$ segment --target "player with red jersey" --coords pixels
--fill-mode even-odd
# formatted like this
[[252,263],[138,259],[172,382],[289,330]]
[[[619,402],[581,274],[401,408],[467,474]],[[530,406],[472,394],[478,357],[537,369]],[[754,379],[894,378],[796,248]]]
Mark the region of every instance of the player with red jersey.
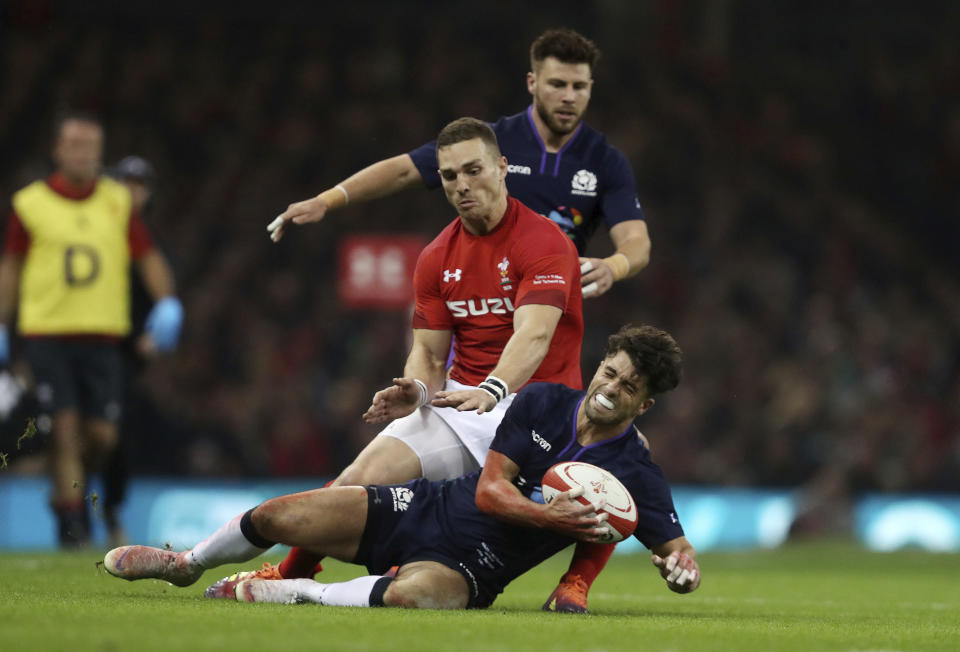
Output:
[[[506,189],[507,160],[501,155],[494,132],[484,121],[464,117],[445,126],[437,140],[438,165],[445,193],[460,215],[420,254],[415,272],[415,305],[412,346],[402,375],[391,386],[376,393],[363,419],[369,423],[391,422],[332,484],[338,486],[402,483],[422,476],[434,480],[454,478],[482,467],[496,430],[517,391],[530,382],[543,381],[582,387],[580,356],[583,327],[579,260],[575,246],[556,225],[508,196]],[[238,574],[221,588],[230,591],[237,582],[253,577],[276,579],[311,576],[319,557],[295,547],[279,566]],[[446,360],[455,335],[454,362],[447,375]]]
[[[505,380],[512,394],[524,384],[548,379],[579,387],[581,383],[579,360],[583,330],[579,283],[570,281],[579,274],[572,245],[557,227],[513,198],[507,198],[506,212],[493,230],[485,235],[473,235],[460,219],[453,222],[421,253],[414,276],[417,297],[413,323],[415,329],[454,333],[454,358],[445,390],[464,390],[468,386],[481,386],[488,376]],[[519,375],[507,370],[514,356],[501,356],[515,334],[514,314],[526,306],[552,307],[561,312],[546,354],[531,376],[523,378],[536,359],[531,359]],[[481,465],[492,438],[490,423],[446,408],[434,408],[437,414],[455,430],[463,444]]]

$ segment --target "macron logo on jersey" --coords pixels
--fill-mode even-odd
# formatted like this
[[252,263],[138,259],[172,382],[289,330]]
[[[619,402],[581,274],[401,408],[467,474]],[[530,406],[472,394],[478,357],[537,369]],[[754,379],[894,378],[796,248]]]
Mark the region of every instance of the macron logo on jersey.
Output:
[[508,164],[508,174],[532,175],[532,170],[529,166],[517,165]]
[[509,297],[502,298],[461,300],[455,301],[447,301],[446,305],[451,312],[453,317],[479,316],[487,314],[493,314],[502,315],[514,312],[515,309]]
[[449,270],[444,270],[443,275],[444,276],[443,280],[445,283],[450,282],[451,279],[456,282],[459,282],[461,279],[462,270],[458,268],[453,273]]
[[532,440],[541,447],[544,451],[549,452],[552,448],[551,443],[547,441],[540,435],[534,430],[531,430]]

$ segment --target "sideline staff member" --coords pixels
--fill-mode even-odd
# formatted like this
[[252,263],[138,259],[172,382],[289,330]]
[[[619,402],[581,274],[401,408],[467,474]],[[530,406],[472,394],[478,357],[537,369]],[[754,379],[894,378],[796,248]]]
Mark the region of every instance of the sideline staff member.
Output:
[[89,515],[84,498],[86,473],[98,469],[116,445],[122,399],[123,365],[120,343],[130,330],[129,264],[133,261],[155,303],[146,324],[159,352],[175,349],[183,316],[168,263],[156,248],[132,205],[129,191],[121,184],[101,174],[104,129],[97,118],[83,113],[68,113],[57,119],[52,155],[56,170],[48,179],[36,181],[15,193],[0,265],[0,364],[10,361],[8,325],[17,307],[17,325],[33,375],[41,411],[51,416],[49,435],[52,507],[58,519],[60,545],[73,547],[90,543]]

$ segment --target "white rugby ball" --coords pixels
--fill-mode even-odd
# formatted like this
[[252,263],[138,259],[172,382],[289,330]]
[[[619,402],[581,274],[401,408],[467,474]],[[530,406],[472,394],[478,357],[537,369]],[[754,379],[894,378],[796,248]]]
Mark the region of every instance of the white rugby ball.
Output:
[[[560,493],[571,490],[578,486],[583,487],[583,494],[575,500],[585,505],[591,504],[598,513],[606,513],[608,517],[607,523],[609,531],[601,540],[605,543],[615,543],[633,534],[638,520],[638,512],[632,496],[620,481],[605,469],[584,462],[568,461],[554,465],[546,472],[542,480],[542,491],[545,502],[549,503]],[[602,500],[603,506],[597,509]]]

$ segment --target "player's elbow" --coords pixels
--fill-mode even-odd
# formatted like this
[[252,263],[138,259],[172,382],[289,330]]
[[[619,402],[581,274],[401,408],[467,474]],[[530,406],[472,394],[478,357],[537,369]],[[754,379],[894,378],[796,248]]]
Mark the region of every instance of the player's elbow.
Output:
[[495,493],[487,483],[479,483],[475,495],[475,503],[478,509],[483,513],[490,514],[494,512],[496,507]]

